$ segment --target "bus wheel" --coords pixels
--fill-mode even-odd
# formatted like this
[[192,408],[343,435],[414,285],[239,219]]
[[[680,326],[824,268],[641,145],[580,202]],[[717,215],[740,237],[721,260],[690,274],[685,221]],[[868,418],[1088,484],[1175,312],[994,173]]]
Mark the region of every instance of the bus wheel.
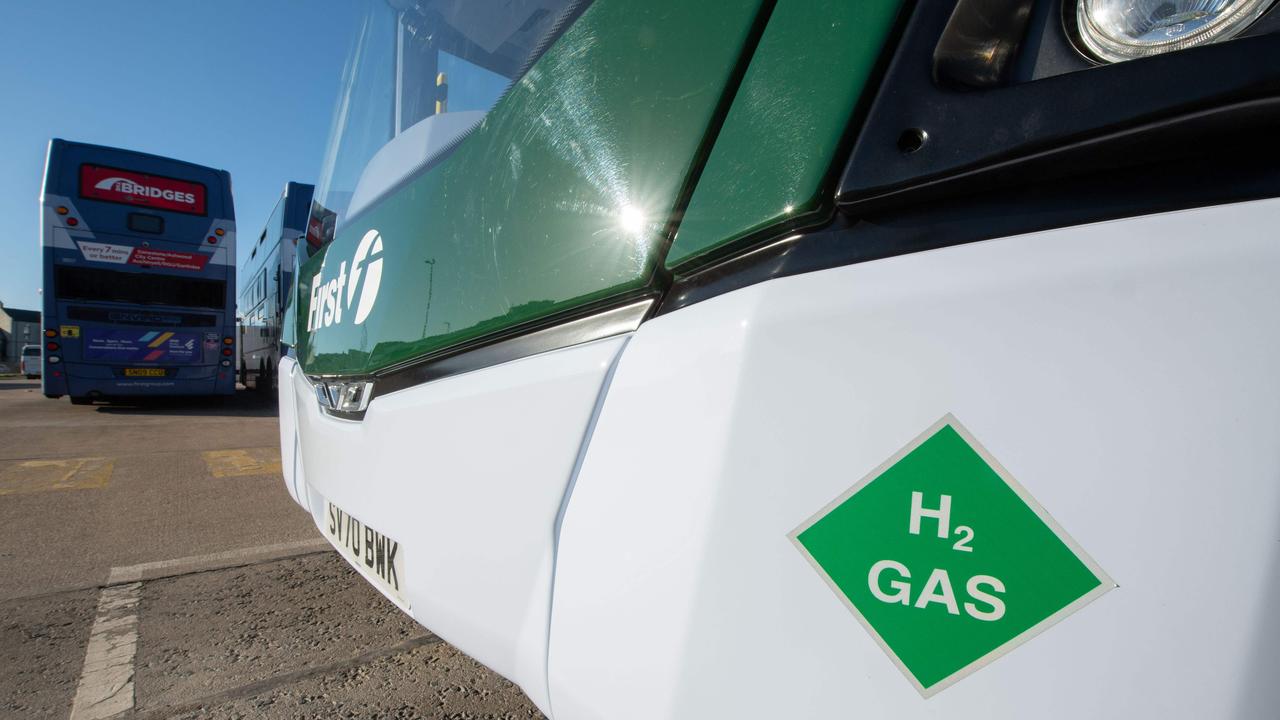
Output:
[[70,401],[72,405],[89,405],[93,404],[93,399],[89,397],[85,396],[71,396]]

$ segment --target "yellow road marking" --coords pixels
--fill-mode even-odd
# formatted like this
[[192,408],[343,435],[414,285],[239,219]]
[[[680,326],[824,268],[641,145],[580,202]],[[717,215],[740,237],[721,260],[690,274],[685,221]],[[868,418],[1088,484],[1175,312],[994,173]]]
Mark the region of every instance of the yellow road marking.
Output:
[[0,462],[0,496],[14,494],[36,493],[49,491],[103,488],[109,484],[115,460],[108,458],[94,457],[88,458],[56,459]]
[[262,475],[282,475],[282,464],[278,447],[207,451],[202,454],[210,474],[216,478]]

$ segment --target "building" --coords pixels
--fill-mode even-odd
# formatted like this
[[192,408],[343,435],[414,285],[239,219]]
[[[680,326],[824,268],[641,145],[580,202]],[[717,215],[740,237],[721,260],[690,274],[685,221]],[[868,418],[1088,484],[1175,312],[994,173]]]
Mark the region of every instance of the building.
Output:
[[0,301],[0,371],[16,372],[19,365],[22,347],[29,344],[39,344],[41,340],[41,315],[39,311],[8,308]]

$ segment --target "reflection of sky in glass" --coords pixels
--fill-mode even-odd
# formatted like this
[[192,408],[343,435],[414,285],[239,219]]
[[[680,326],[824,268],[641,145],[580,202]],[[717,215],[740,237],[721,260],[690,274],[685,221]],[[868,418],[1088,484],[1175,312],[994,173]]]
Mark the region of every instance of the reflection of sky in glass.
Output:
[[[357,42],[344,71],[343,86],[334,115],[333,126],[315,198],[324,207],[344,215],[353,190],[368,162],[392,137],[394,130],[395,47],[396,15],[389,6],[374,4],[366,14]],[[445,73],[449,87],[448,112],[489,111],[510,85],[511,79],[444,51],[438,51],[436,71]],[[417,88],[422,91],[434,92],[434,88]]]
[[[542,107],[527,139],[538,135],[554,153],[576,168],[582,177],[609,204],[603,207],[580,200],[559,202],[560,208],[576,214],[600,218],[600,226],[591,236],[591,241],[611,244],[615,249],[615,257],[626,260],[636,271],[643,270],[653,236],[660,226],[654,222],[651,197],[665,195],[662,191],[647,187],[656,178],[636,178],[618,154],[617,135],[625,125],[601,109],[609,105],[599,97],[598,77],[589,63],[581,62],[581,57],[590,53],[598,40],[591,36],[579,37],[572,51],[548,59],[545,65],[531,69],[520,82],[527,91],[536,96]],[[556,78],[555,82],[544,82],[545,77]]]
[[383,42],[382,38],[395,36],[395,15],[384,11],[367,13],[355,47],[349,57],[343,76],[343,86],[334,112],[332,129],[315,194],[315,200],[325,207],[343,215],[355,184],[369,158],[390,139],[393,130],[394,86],[382,79],[394,71],[394,44]]
[[453,112],[478,110],[487,112],[510,84],[510,79],[440,50],[438,54],[438,71],[446,73],[449,88],[448,99],[448,111]]

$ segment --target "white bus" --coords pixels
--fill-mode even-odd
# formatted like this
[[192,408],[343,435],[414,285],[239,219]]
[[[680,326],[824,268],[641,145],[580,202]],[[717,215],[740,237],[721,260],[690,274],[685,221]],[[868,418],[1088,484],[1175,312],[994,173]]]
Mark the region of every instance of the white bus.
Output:
[[517,684],[552,719],[857,718],[980,720],[1111,718],[1275,718],[1280,707],[1280,462],[1280,240],[1280,144],[1280,15],[1269,0],[863,0],[859,2],[631,0],[371,2],[349,65],[311,216],[320,250],[300,266],[293,352],[281,361],[281,435],[286,484],[326,537],[391,603]]

